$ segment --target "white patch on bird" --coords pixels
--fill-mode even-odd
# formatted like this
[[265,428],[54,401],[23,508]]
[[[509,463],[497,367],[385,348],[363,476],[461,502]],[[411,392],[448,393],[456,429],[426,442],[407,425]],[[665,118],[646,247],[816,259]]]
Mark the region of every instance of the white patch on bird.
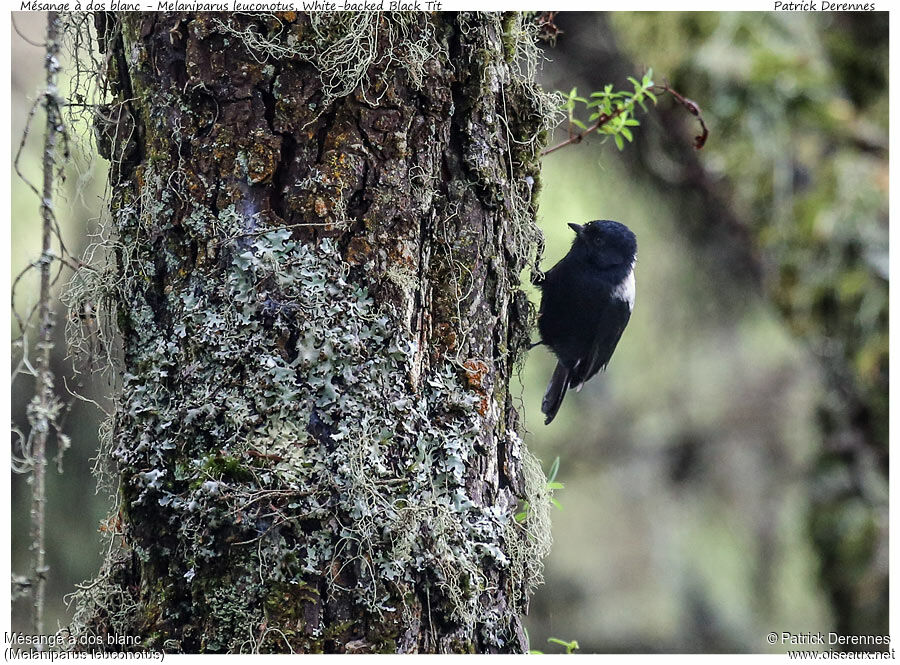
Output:
[[[574,388],[576,392],[580,392],[584,384],[583,380],[581,383],[580,383],[576,386]],[[581,363],[581,360],[578,360],[573,367],[573,372],[577,371]]]
[[628,303],[629,309],[632,312],[635,299],[635,286],[634,265],[633,263],[628,274],[619,285],[612,290],[612,297],[616,298]]

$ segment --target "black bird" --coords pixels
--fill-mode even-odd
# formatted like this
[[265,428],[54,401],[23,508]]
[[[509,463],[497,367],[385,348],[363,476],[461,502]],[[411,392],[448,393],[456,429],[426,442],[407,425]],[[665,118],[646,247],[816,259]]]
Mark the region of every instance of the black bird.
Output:
[[597,220],[584,225],[568,224],[576,233],[571,249],[546,275],[541,285],[542,295],[538,324],[541,340],[556,355],[558,362],[543,399],[542,410],[546,417],[545,424],[549,424],[556,416],[568,388],[580,390],[584,382],[606,367],[629,320],[635,300],[634,266],[637,250],[636,236],[624,225],[615,221]]

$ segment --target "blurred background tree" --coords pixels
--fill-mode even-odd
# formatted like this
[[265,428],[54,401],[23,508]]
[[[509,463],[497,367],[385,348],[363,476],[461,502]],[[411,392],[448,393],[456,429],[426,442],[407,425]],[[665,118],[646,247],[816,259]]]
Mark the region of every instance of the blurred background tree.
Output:
[[[593,90],[649,67],[700,104],[714,135],[700,154],[691,148],[692,119],[670,103],[647,115],[621,160],[610,143],[597,142],[545,158],[545,195],[541,207],[550,263],[568,241],[565,222],[606,216],[631,224],[640,239],[636,312],[604,382],[583,393],[556,430],[543,430],[532,408],[533,445],[546,457],[562,455],[563,507],[579,515],[557,516],[547,589],[531,619],[534,637],[570,631],[586,650],[764,650],[767,628],[885,634],[887,630],[887,63],[887,14],[644,13],[558,14],[558,44],[548,50],[547,86]],[[541,378],[525,374],[526,402],[536,403]],[[551,365],[536,359],[528,368],[548,375]]]
[[[52,634],[72,616],[66,611],[64,596],[95,573],[101,559],[98,525],[109,511],[110,497],[97,493],[97,481],[92,475],[98,444],[98,428],[102,413],[88,399],[104,403],[111,375],[76,373],[63,337],[69,314],[60,300],[70,274],[52,265],[55,327],[51,361],[56,393],[64,405],[59,421],[71,442],[71,450],[55,450],[53,436],[47,452],[46,497],[46,544],[48,573],[44,631]],[[44,94],[45,34],[48,16],[42,12],[13,12],[11,31],[12,62],[11,75],[11,163],[25,140],[17,166],[29,183],[42,183],[44,109],[38,106],[26,136],[25,130],[32,104]],[[73,257],[81,256],[96,228],[96,220],[104,206],[103,197],[107,164],[91,156],[89,143],[90,124],[67,125],[72,157],[56,176],[57,191],[53,206],[61,237],[53,237],[52,251],[59,257],[59,238]],[[11,274],[14,278],[41,255],[40,201],[27,184],[13,173],[11,185]],[[30,476],[12,474],[11,510],[11,562],[14,575],[29,572],[29,530]],[[71,106],[64,113],[65,117],[86,100],[74,100],[69,92],[78,86],[78,73],[71,58],[71,35],[66,35],[60,62],[60,93]],[[12,420],[27,433],[26,408],[34,395],[34,377],[19,374],[13,382],[11,400]],[[31,269],[16,285],[14,306],[21,315],[38,299],[39,272]],[[12,602],[12,621],[14,630],[27,629],[30,599],[27,595]],[[12,354],[13,368],[22,358],[22,349],[14,343]],[[13,316],[10,335],[14,341],[22,334]],[[85,400],[73,399],[72,392],[78,392]],[[99,357],[87,362],[100,367]]]
[[[527,623],[534,648],[553,651],[546,638],[578,639],[582,651],[782,651],[764,643],[769,630],[887,634],[887,411],[888,175],[887,14],[645,13],[559,13],[557,45],[546,48],[545,88],[589,91],[639,75],[646,66],[700,104],[713,135],[701,153],[691,148],[695,120],[667,99],[645,116],[623,154],[597,136],[546,157],[539,220],[547,237],[546,267],[564,254],[572,235],[565,222],[609,218],[627,223],[639,236],[636,312],[607,373],[570,397],[551,427],[543,427],[538,403],[554,362],[541,347],[533,352],[521,377],[532,448],[547,464],[559,455],[562,511],[554,513],[554,549]],[[88,473],[96,447],[97,412],[77,401],[68,419],[73,441],[63,474],[49,473],[48,627],[69,619],[60,598],[96,570],[99,561],[97,525],[108,509]],[[40,50],[13,34],[13,137],[18,135],[41,76]],[[13,275],[33,257],[39,244],[34,198],[19,181],[13,181]],[[101,187],[70,176],[65,234],[75,254],[101,205]],[[13,568],[26,569],[28,489],[18,476],[13,481]],[[20,32],[40,43],[42,15],[16,15]],[[19,419],[31,393],[24,384],[13,395],[13,415]],[[39,141],[30,146],[25,168],[39,169]],[[68,372],[61,344],[53,361],[61,374]],[[27,620],[27,604],[14,605],[14,623]]]

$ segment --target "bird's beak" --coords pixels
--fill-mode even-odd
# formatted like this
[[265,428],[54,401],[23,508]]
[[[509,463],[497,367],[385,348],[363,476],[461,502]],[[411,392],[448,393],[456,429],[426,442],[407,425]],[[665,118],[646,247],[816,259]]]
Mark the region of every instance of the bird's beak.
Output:
[[577,234],[575,235],[579,237],[582,235],[584,227],[581,225],[574,223],[569,223],[570,228]]

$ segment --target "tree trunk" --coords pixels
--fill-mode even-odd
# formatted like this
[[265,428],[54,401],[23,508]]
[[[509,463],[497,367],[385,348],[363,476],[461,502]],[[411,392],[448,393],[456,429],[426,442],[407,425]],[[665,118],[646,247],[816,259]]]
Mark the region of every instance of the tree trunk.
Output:
[[111,211],[116,229],[114,291],[123,347],[124,381],[111,433],[120,486],[120,541],[92,589],[81,593],[77,632],[141,636],[142,647],[189,652],[519,652],[528,649],[519,618],[541,576],[541,560],[549,546],[548,499],[541,467],[526,449],[508,381],[529,338],[530,306],[518,284],[523,268],[534,267],[542,236],[534,223],[536,180],[553,102],[533,82],[534,45],[527,24],[515,14],[337,13],[309,15],[289,12],[276,15],[129,13],[97,15],[97,26],[116,100],[98,118],[98,143],[112,161]]

